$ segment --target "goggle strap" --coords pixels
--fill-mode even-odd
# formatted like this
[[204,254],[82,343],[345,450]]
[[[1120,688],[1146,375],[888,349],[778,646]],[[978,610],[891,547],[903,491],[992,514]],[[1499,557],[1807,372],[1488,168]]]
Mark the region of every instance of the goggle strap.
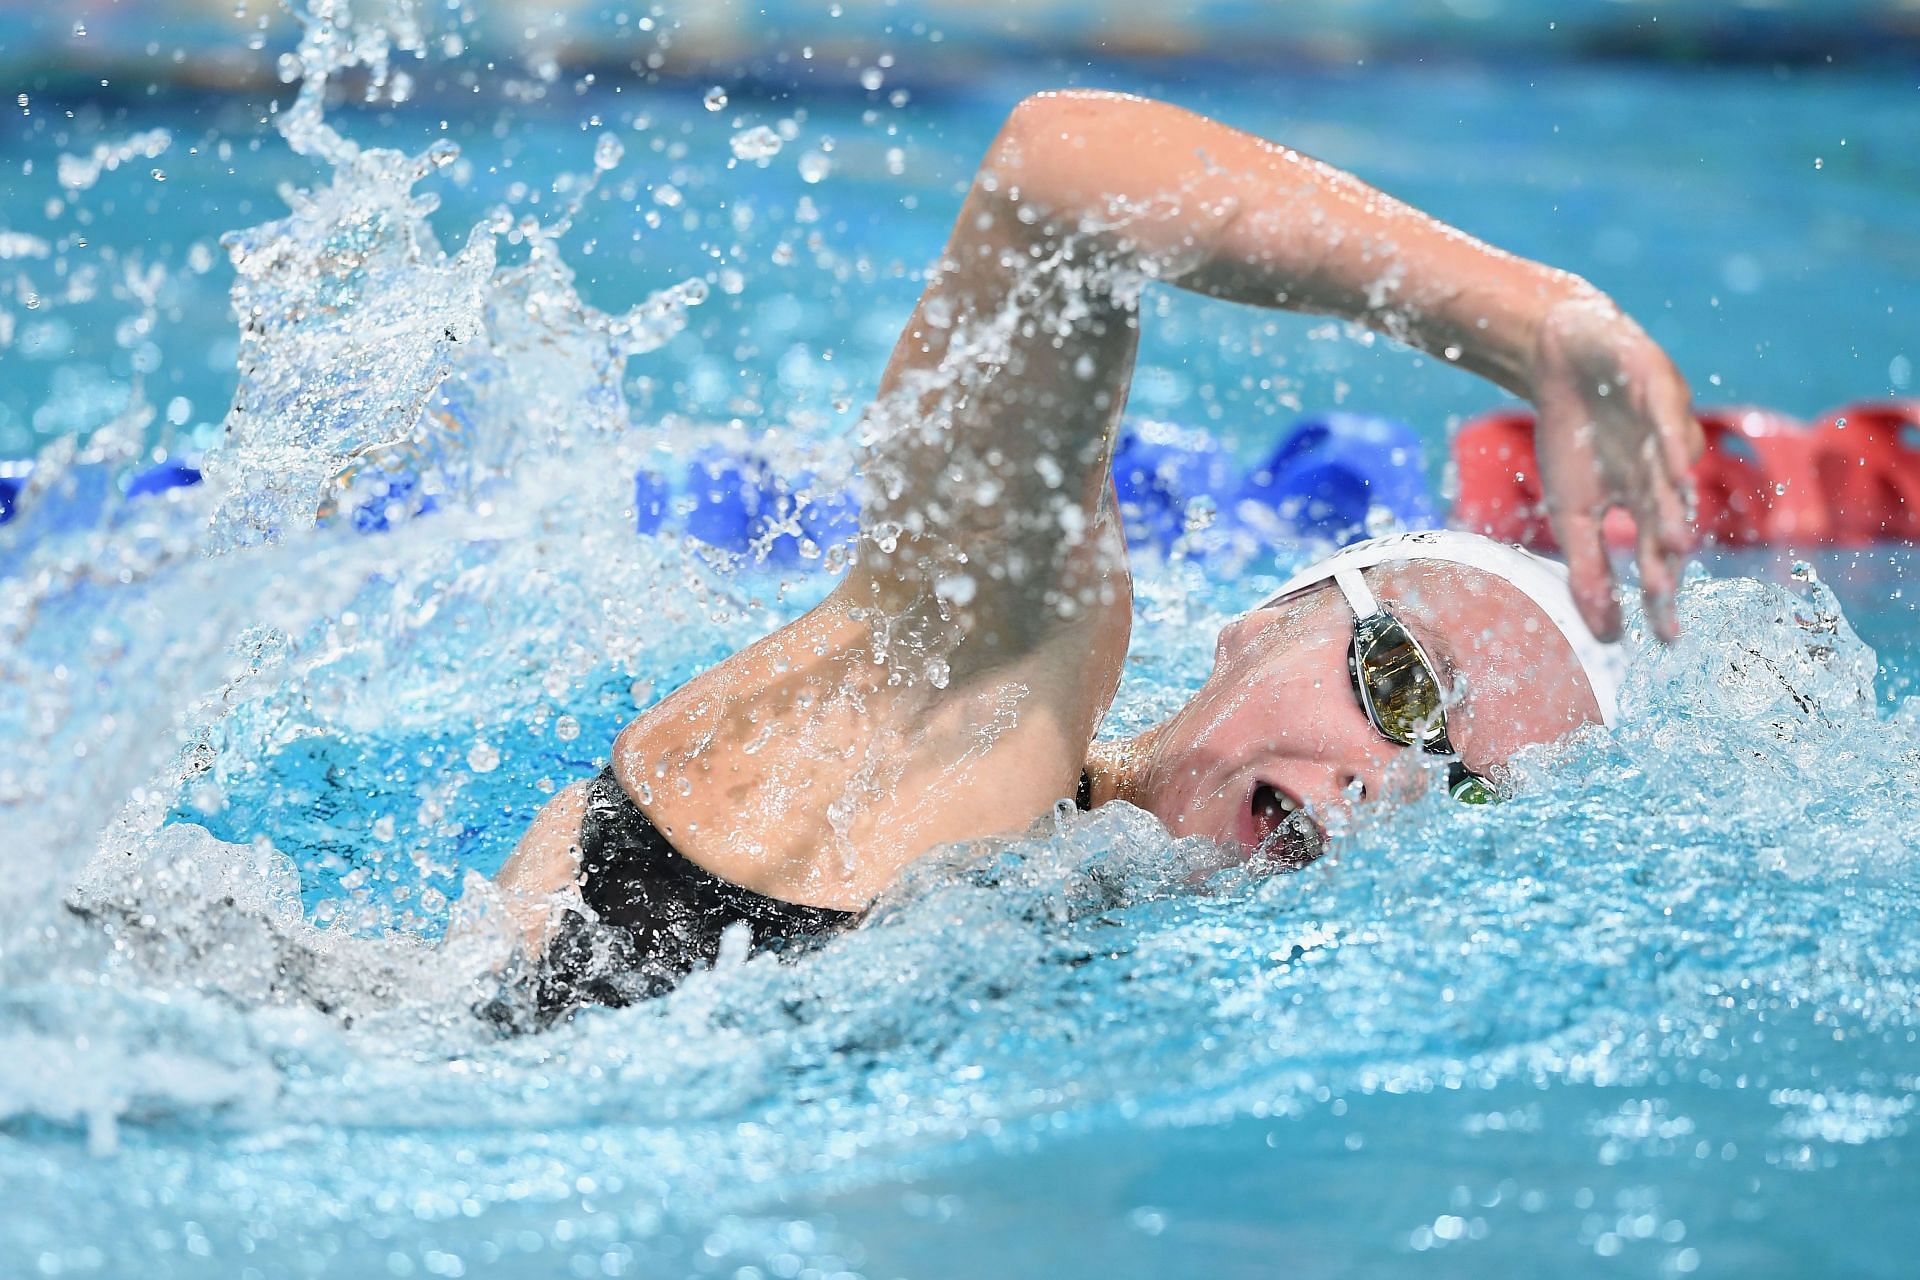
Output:
[[1342,567],[1335,570],[1333,578],[1353,613],[1356,623],[1374,616],[1380,612],[1379,604],[1357,568]]

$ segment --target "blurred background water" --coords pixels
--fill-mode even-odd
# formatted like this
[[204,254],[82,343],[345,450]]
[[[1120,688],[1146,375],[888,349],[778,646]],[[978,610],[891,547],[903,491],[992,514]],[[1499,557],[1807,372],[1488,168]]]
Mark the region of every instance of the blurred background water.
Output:
[[[1313,873],[1196,896],[1177,885],[1178,848],[1140,815],[1108,814],[927,871],[873,926],[800,966],[743,965],[651,1005],[504,1042],[468,1012],[495,952],[424,947],[448,930],[466,873],[492,871],[548,788],[590,771],[625,718],[825,589],[807,567],[731,566],[675,539],[633,537],[628,476],[716,437],[773,441],[833,470],[988,138],[1023,93],[1070,83],[1157,94],[1319,155],[1498,244],[1587,274],[1643,320],[1710,403],[1764,403],[1804,417],[1857,397],[1912,394],[1920,268],[1920,10],[1909,4],[1334,3],[1043,4],[360,5],[355,31],[406,45],[370,102],[363,69],[340,68],[327,120],[359,144],[459,154],[419,166],[433,209],[401,211],[393,182],[290,148],[275,126],[295,106],[298,29],[277,6],[128,3],[0,10],[0,466],[74,477],[64,496],[0,531],[0,797],[9,825],[0,964],[0,1270],[8,1274],[512,1275],[1903,1274],[1915,1165],[1920,905],[1906,820],[1920,794],[1907,550],[1806,553],[1833,591],[1790,578],[1793,551],[1715,555],[1688,602],[1689,644],[1643,657],[1625,726],[1533,762],[1518,800],[1488,816],[1423,806],[1355,832]],[[1153,293],[1133,411],[1211,431],[1244,461],[1301,413],[1347,406],[1406,420],[1442,459],[1450,430],[1499,397],[1454,369],[1333,326]],[[145,462],[215,450],[236,403],[270,412],[227,456],[236,485],[293,473],[412,392],[408,369],[465,406],[471,448],[506,473],[377,538],[321,527],[249,547],[245,520],[200,488],[141,505],[115,497]],[[1273,580],[1271,562],[1220,572],[1180,560],[1142,564],[1140,625],[1114,727],[1149,724],[1205,674],[1194,643]],[[332,348],[286,280],[262,274],[236,316],[232,234],[239,256],[347,281],[369,345]],[[441,268],[420,227],[456,251],[477,224],[498,260]],[[690,279],[641,340],[607,321]],[[481,368],[439,341],[443,331],[518,356]],[[506,232],[521,217],[552,225],[583,199],[564,236]],[[297,188],[320,212],[283,225]],[[545,244],[574,279],[536,271]]]

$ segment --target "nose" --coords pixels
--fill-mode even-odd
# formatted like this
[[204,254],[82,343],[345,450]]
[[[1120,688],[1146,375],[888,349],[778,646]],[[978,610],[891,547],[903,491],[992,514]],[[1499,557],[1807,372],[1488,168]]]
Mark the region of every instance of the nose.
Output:
[[1400,775],[1412,761],[1403,759],[1409,750],[1381,739],[1351,745],[1357,752],[1348,758],[1331,764],[1321,776],[1302,789],[1302,798],[1311,812],[1323,818],[1330,813],[1346,812],[1364,803],[1414,794],[1412,785]]

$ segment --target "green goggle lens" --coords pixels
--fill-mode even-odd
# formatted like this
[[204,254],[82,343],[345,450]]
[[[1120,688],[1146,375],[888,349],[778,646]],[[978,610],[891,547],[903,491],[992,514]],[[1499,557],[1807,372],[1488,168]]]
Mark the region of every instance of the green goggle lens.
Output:
[[1455,801],[1467,804],[1485,804],[1497,802],[1499,798],[1498,793],[1488,781],[1467,771],[1463,766],[1456,763],[1449,769],[1449,793]]

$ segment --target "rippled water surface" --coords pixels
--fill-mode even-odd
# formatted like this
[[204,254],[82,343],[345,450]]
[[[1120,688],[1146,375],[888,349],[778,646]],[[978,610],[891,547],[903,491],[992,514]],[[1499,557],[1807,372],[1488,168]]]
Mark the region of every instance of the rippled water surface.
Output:
[[[674,537],[633,535],[634,469],[746,439],[831,490],[853,465],[847,434],[978,152],[1032,70],[984,78],[976,99],[735,94],[716,111],[701,88],[486,81],[485,105],[305,114],[287,91],[288,132],[178,102],[67,119],[49,102],[7,144],[5,452],[40,456],[18,520],[0,530],[0,799],[8,825],[0,934],[0,1274],[289,1275],[1903,1275],[1920,1179],[1920,903],[1910,818],[1920,805],[1920,708],[1905,551],[1715,558],[1684,595],[1685,642],[1638,655],[1619,726],[1526,758],[1512,802],[1481,811],[1432,801],[1367,819],[1301,875],[1187,885],[1188,850],[1135,810],[1065,815],[1022,838],[930,859],[858,930],[796,965],[760,958],[697,977],[669,998],[513,1038],[478,1016],[513,960],[483,883],[548,792],[593,770],[634,712],[820,596],[828,551],[742,565]],[[1758,73],[1408,69],[1302,76],[1243,92],[1193,74],[1170,86],[1188,100],[1323,153],[1494,238],[1586,271],[1647,317],[1709,399],[1760,399],[1800,413],[1906,386],[1919,219],[1895,86]],[[1293,410],[1341,401],[1404,415],[1438,444],[1451,417],[1492,402],[1459,374],[1298,321],[1168,299],[1144,354],[1135,403],[1255,451]],[[1151,724],[1205,675],[1208,635],[1285,567],[1263,558],[1241,566],[1147,563],[1115,732]],[[124,500],[117,484],[158,446],[207,455],[208,485]],[[308,42],[310,79],[354,52]]]

